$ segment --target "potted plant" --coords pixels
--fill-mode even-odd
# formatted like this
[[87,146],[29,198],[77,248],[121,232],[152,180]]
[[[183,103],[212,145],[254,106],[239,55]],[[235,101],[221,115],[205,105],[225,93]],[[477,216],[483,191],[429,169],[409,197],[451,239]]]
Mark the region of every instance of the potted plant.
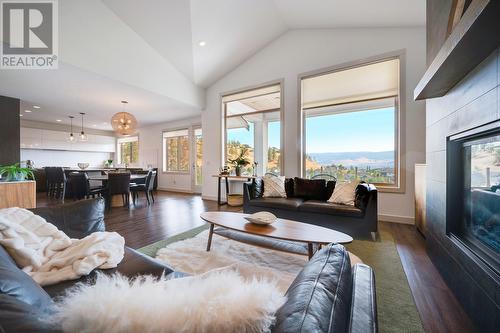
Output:
[[30,168],[22,167],[21,168],[19,163],[14,164],[6,166],[0,166],[0,176],[4,177],[5,174],[5,180],[9,182],[16,181],[22,181],[29,178],[34,179],[35,179],[33,172]]
[[235,170],[236,176],[240,176],[241,174],[241,168],[245,166],[250,164],[249,160],[246,156],[248,149],[247,147],[241,147],[241,149],[239,153],[236,158],[228,160],[234,166]]

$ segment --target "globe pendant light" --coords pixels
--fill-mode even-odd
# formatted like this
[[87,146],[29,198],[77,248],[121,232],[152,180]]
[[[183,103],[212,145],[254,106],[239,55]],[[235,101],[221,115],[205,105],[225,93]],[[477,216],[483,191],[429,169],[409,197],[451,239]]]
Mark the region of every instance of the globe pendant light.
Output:
[[111,122],[114,131],[118,134],[122,136],[129,136],[135,133],[137,125],[137,122],[135,118],[132,114],[125,112],[125,106],[129,103],[126,101],[121,101],[122,105],[122,112],[117,113],[112,117]]
[[74,116],[69,116],[70,120],[70,134],[68,138],[69,143],[70,142],[74,142],[75,141],[75,137],[73,133],[73,122]]
[[81,117],[81,131],[79,137],[80,141],[84,142],[88,140],[88,138],[87,134],[85,134],[83,127],[83,118],[85,114],[86,113],[80,113]]

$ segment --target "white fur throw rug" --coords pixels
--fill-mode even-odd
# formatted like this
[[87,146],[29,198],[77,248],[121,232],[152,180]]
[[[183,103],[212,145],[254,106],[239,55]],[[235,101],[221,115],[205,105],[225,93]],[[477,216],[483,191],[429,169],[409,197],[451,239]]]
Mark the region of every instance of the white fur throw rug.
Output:
[[[207,253],[206,248],[208,236],[208,231],[203,231],[194,237],[170,244],[157,252],[156,258],[168,264],[176,270],[194,275],[204,273],[211,270],[228,266],[235,267],[240,274],[247,279],[260,278],[265,278],[277,281],[279,289],[284,294],[300,271],[307,262],[307,256],[289,253],[246,244],[214,234],[213,236],[211,250]],[[350,252],[351,265],[362,261]]]
[[119,275],[109,276],[102,274],[98,276],[96,284],[92,286],[81,284],[69,291],[68,295],[58,305],[55,320],[61,322],[65,332],[95,333],[123,333],[127,332],[148,333],[219,333],[230,332],[253,333],[268,332],[275,318],[275,312],[286,300],[273,281],[253,279],[245,281],[234,269],[217,270],[201,275],[168,280],[149,277],[139,277],[132,281]]
[[0,209],[0,243],[8,252],[18,265],[38,283],[43,286],[54,284],[62,281],[76,279],[89,273],[96,268],[106,269],[116,267],[124,257],[124,238],[115,232],[96,232],[82,239],[71,239],[63,232],[57,229],[53,224],[25,209],[17,208]]

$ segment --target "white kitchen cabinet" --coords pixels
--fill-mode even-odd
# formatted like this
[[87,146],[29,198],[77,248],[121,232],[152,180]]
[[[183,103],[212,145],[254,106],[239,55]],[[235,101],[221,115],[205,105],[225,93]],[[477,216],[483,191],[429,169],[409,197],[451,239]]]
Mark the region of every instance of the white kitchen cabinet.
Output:
[[75,142],[68,141],[69,133],[67,132],[29,128],[21,128],[20,136],[21,142],[21,148],[28,149],[55,150],[73,151],[94,152],[107,152],[114,153],[116,150],[116,138],[111,136],[88,134],[88,140],[85,142],[78,141],[79,137],[79,132],[74,132]]

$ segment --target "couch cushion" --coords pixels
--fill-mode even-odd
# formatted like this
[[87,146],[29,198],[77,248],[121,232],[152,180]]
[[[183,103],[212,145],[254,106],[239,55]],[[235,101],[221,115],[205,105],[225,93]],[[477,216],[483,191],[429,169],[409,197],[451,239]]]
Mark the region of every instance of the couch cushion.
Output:
[[360,209],[354,206],[337,204],[316,200],[307,200],[299,207],[299,211],[316,213],[320,214],[324,214],[341,216],[360,217],[364,216],[363,210]]
[[259,198],[263,196],[264,190],[264,182],[262,178],[258,178],[254,179],[254,184],[253,189],[254,193],[253,194],[253,198]]
[[[125,251],[124,258],[117,268],[112,269],[98,270],[107,274],[113,274],[117,272],[128,277],[133,277],[137,275],[151,275],[159,277],[163,274],[167,275],[173,272],[173,269],[157,260],[128,247],[125,247]],[[78,282],[93,283],[96,277],[96,269],[88,275],[76,280],[66,281],[53,285],[44,288],[51,297],[55,297],[64,293],[65,289],[71,287]],[[177,272],[173,277],[179,277],[184,274]]]
[[351,266],[348,253],[342,245],[330,244],[315,254],[296,278],[288,290],[286,295],[288,299],[286,304],[279,309],[276,314],[276,323],[272,331],[274,333],[315,332],[346,332],[349,321],[352,292],[352,281]]
[[286,178],[285,181],[285,191],[288,198],[293,198],[294,196],[294,179],[292,178]]
[[257,199],[250,200],[249,205],[257,207],[272,208],[291,210],[297,210],[299,206],[303,203],[303,199],[299,198],[259,198]]
[[327,181],[326,186],[325,193],[323,199],[323,201],[327,201],[330,198],[334,191],[336,185],[336,181],[334,180],[329,180],[331,181]]
[[45,311],[51,308],[46,308],[42,309],[36,306],[25,303],[14,297],[0,293],[0,332],[11,333],[17,332],[30,333],[52,333],[63,332],[57,323],[51,323],[43,319],[50,315]]
[[323,179],[316,179],[312,180],[295,177],[294,180],[294,197],[299,197],[308,200],[308,199],[317,200],[323,200],[325,196],[326,186],[326,181]]
[[27,273],[19,269],[5,249],[0,245],[0,294],[3,294],[11,296],[27,304],[37,307],[45,307],[48,305],[52,304],[51,298],[49,296]]
[[105,231],[104,214],[105,203],[103,198],[83,200],[55,206],[32,209],[31,210],[34,214],[39,215],[44,218],[49,222],[53,224],[71,238],[82,238],[93,232],[100,231]]
[[370,185],[366,183],[361,183],[357,185],[355,192],[355,206],[359,208],[364,211],[366,208],[368,204],[370,192]]

